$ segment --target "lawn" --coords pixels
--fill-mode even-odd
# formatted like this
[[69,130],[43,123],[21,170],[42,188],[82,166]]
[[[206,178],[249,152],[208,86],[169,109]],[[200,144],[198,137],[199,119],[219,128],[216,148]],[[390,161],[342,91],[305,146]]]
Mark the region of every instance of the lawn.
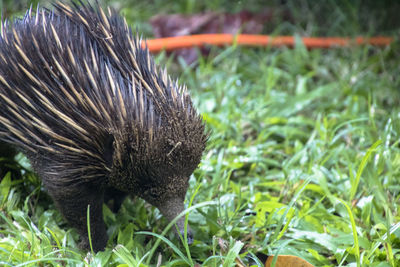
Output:
[[[398,41],[383,49],[367,46],[308,50],[299,41],[294,48],[249,48],[237,46],[213,47],[208,55],[200,56],[197,62],[187,65],[184,60],[162,53],[155,55],[157,63],[166,66],[172,75],[187,85],[193,100],[211,133],[201,164],[191,177],[186,200],[188,222],[196,238],[192,246],[180,241],[166,228],[168,224],[157,209],[136,198],[127,198],[116,215],[104,205],[104,216],[110,238],[106,250],[95,255],[77,249],[78,234],[68,226],[31,170],[28,160],[20,153],[13,159],[2,157],[0,161],[13,168],[14,180],[9,172],[0,183],[0,265],[9,266],[153,266],[263,266],[264,255],[287,254],[298,256],[317,266],[400,266],[400,53]],[[310,1],[287,1],[287,8],[293,16],[293,21],[274,20],[265,30],[276,35],[316,36],[399,35],[399,27],[393,19],[400,6],[392,1],[368,2],[367,6],[358,1],[328,1],[318,5]],[[263,6],[261,1],[156,1],[149,7],[146,1],[105,1],[110,5],[121,9],[130,24],[151,38],[151,29],[147,19],[158,13],[195,13],[207,10],[236,12],[246,8],[256,11]],[[270,6],[280,9],[279,1],[270,1]],[[4,8],[11,8],[13,1],[3,1]]]

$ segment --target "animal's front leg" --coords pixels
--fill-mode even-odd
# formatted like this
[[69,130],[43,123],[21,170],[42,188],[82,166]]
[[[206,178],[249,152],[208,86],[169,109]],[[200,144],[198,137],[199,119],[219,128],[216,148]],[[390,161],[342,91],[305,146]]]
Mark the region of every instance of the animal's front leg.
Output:
[[93,249],[96,252],[104,249],[108,240],[106,232],[106,227],[103,218],[102,208],[104,196],[104,190],[96,186],[79,184],[79,186],[59,187],[54,187],[48,188],[50,194],[54,200],[58,208],[71,226],[77,229],[81,239],[80,247],[83,249],[89,250],[90,248],[88,236],[87,211],[90,205],[90,231]]

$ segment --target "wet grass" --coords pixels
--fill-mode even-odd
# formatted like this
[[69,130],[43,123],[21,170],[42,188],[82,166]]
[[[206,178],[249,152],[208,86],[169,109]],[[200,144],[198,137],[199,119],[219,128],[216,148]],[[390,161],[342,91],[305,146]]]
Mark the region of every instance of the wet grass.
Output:
[[[161,262],[163,266],[193,266],[197,263],[207,266],[233,266],[241,261],[246,265],[263,265],[256,255],[290,254],[302,257],[316,266],[398,266],[400,262],[400,220],[399,212],[400,170],[400,85],[398,64],[400,57],[398,43],[386,48],[359,47],[325,50],[307,50],[299,43],[294,49],[251,49],[240,47],[213,48],[210,55],[200,58],[198,63],[188,66],[181,60],[175,61],[163,54],[157,56],[157,61],[168,66],[188,87],[195,103],[212,133],[201,164],[190,179],[190,187],[187,195],[188,221],[195,235],[195,242],[190,246],[176,239],[171,231],[164,231],[167,224],[158,211],[139,199],[127,199],[118,213],[114,214],[104,205],[104,215],[110,238],[107,250],[93,255],[76,249],[77,233],[65,224],[61,216],[43,190],[38,179],[29,170],[29,164],[21,154],[11,166],[21,171],[24,178],[11,181],[7,174],[0,184],[0,264],[26,266],[150,266]],[[355,33],[359,28],[350,23],[346,30]],[[339,12],[341,7],[337,5],[334,11]]]

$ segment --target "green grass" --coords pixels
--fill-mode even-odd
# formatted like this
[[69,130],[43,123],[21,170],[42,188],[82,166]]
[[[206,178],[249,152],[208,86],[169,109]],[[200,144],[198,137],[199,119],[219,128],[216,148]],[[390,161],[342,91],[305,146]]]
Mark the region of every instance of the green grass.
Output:
[[[41,186],[39,181],[29,170],[29,163],[19,154],[13,166],[20,169],[24,178],[11,181],[8,174],[0,183],[0,265],[11,266],[156,266],[158,261],[164,266],[193,266],[197,263],[207,266],[233,266],[238,258],[246,264],[263,266],[256,258],[257,253],[272,255],[279,253],[300,256],[316,266],[400,266],[400,113],[399,44],[380,49],[369,47],[309,51],[300,44],[293,49],[253,49],[240,47],[212,48],[210,56],[199,58],[199,64],[188,66],[181,60],[175,61],[163,54],[157,55],[157,62],[166,66],[187,85],[195,103],[212,133],[201,164],[192,176],[187,196],[188,221],[195,235],[195,242],[190,246],[174,237],[171,231],[165,231],[168,224],[157,210],[139,199],[127,198],[118,214],[114,214],[104,205],[104,215],[110,238],[106,251],[92,255],[77,249],[78,234],[67,225]],[[344,29],[333,24],[330,34],[344,34],[357,35],[366,25],[359,25],[361,5],[358,0],[342,6],[329,1],[333,14],[341,14],[338,24],[348,26]],[[319,33],[316,15],[307,13],[304,17],[298,16],[299,25],[284,24],[276,33],[303,33],[312,28],[311,33]],[[208,8],[189,1],[177,1],[173,6],[157,1],[154,11],[195,12]],[[377,23],[366,33],[377,34],[379,29],[397,35],[386,28],[384,18],[372,16],[371,20]],[[137,17],[143,26],[151,11],[140,15],[140,8],[128,15],[131,19]],[[310,6],[290,3],[289,7],[296,15]],[[221,6],[210,4],[210,9],[221,10],[225,1],[217,1]],[[379,15],[382,8],[370,12]],[[137,5],[144,9],[143,1]]]

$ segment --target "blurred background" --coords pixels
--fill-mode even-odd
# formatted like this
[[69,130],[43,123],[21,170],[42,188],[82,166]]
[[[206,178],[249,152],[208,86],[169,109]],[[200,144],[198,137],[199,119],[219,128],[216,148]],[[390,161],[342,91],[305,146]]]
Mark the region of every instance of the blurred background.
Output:
[[[364,34],[369,35],[377,34],[381,35],[394,33],[399,29],[400,23],[398,16],[400,12],[400,1],[388,0],[331,0],[327,1],[299,0],[294,1],[286,0],[240,0],[236,1],[226,0],[206,0],[202,1],[188,0],[100,0],[101,6],[110,6],[121,12],[127,19],[129,24],[143,32],[148,37],[155,35],[150,22],[152,17],[161,14],[182,14],[186,15],[211,12],[237,14],[244,11],[249,13],[242,14],[242,19],[255,19],[262,24],[261,34],[283,34],[287,35],[298,34],[302,36],[328,36],[335,35],[339,36]],[[21,15],[30,5],[50,7],[51,0],[1,0],[0,7],[3,17],[9,18],[13,15]]]

